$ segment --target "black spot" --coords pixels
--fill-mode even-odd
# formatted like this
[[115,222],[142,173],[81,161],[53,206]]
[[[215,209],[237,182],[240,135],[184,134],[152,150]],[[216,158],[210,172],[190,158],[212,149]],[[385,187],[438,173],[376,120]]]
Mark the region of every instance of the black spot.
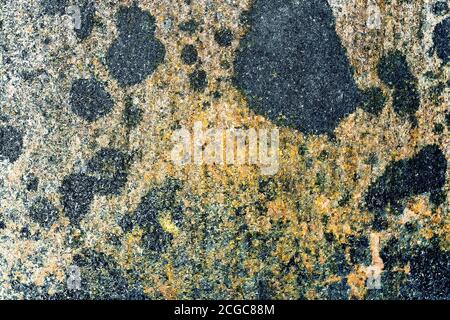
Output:
[[37,191],[39,183],[39,179],[36,176],[32,175],[31,176],[27,178],[26,183],[26,189],[29,191]]
[[131,286],[126,279],[125,276],[113,257],[91,249],[85,249],[79,254],[74,256],[72,264],[80,268],[81,277],[81,290],[72,291],[62,293],[64,299],[70,298],[77,299],[113,300],[116,299],[133,299],[136,289]]
[[429,192],[433,193],[440,190],[445,184],[447,165],[447,161],[444,155],[437,145],[428,145],[421,150],[417,155],[410,159],[406,159],[395,162],[389,165],[382,176],[377,179],[369,188],[365,197],[366,206],[370,211],[381,212],[388,204],[395,205],[404,198]]
[[445,1],[439,1],[432,5],[432,11],[434,15],[441,16],[447,14],[449,10],[448,5],[449,4]]
[[93,29],[94,25],[95,9],[94,3],[89,0],[86,3],[80,7],[81,19],[81,28],[79,29],[75,29],[75,30],[77,37],[83,40],[87,38],[91,33]]
[[275,181],[272,177],[266,178],[267,177],[262,178],[262,177],[258,179],[258,192],[263,194],[265,198],[268,201],[274,201],[277,195],[277,185]]
[[0,128],[0,160],[8,159],[7,160],[12,163],[16,161],[20,156],[22,152],[23,146],[23,136],[21,132],[17,129],[11,126],[4,126]]
[[0,221],[0,230],[2,230],[6,228],[6,225],[4,221]]
[[442,60],[445,65],[450,61],[450,16],[444,20],[438,24],[436,26],[433,32],[433,37],[434,47],[436,51],[438,57]]
[[447,300],[450,299],[450,252],[441,250],[436,239],[432,239],[431,244],[415,247],[410,259],[410,277],[407,286],[404,290],[410,298],[430,300],[443,299]]
[[119,222],[119,224],[123,232],[126,233],[132,231],[133,227],[133,221],[132,217],[128,214],[125,214]]
[[383,261],[385,270],[392,271],[395,267],[400,267],[408,262],[407,248],[402,248],[400,241],[396,238],[391,238],[382,248],[380,252],[380,257]]
[[[392,238],[381,249],[380,256],[383,261],[385,270],[382,274],[386,276],[382,278],[383,290],[385,288],[392,292],[392,295],[386,294],[395,299],[412,299],[427,300],[450,299],[450,252],[441,250],[437,238],[433,238],[428,242],[415,246],[406,238],[402,239]],[[410,272],[403,277],[398,277],[395,269],[404,267],[409,264]]]
[[374,231],[380,232],[388,229],[389,225],[388,223],[386,214],[381,212],[375,212],[374,214],[374,218],[372,222],[372,227]]
[[205,71],[203,70],[195,70],[189,77],[190,81],[190,85],[193,90],[196,91],[200,91],[198,92],[204,91],[207,86],[208,82],[207,79],[207,75]]
[[24,226],[20,231],[20,237],[22,238],[29,239],[31,236],[31,231],[30,231],[28,226]]
[[113,109],[114,103],[109,93],[105,89],[104,85],[95,79],[80,79],[75,81],[72,85],[70,100],[71,109],[75,114],[89,122],[92,122],[106,115]]
[[69,5],[67,0],[42,0],[41,5],[42,5],[44,14],[51,15],[57,15],[57,14],[61,15],[65,13],[65,8]]
[[217,43],[222,47],[227,47],[231,46],[233,40],[233,36],[232,32],[228,29],[223,29],[216,32],[215,33],[214,38]]
[[165,55],[165,49],[162,43],[155,38],[155,19],[147,12],[141,10],[137,5],[130,7],[121,7],[118,12],[117,17],[117,25],[119,32],[119,38],[115,40],[109,49],[106,58],[109,69],[113,77],[118,81],[121,86],[128,86],[137,84],[141,82],[154,72],[158,65],[163,62]]
[[166,233],[159,225],[154,228],[147,230],[142,238],[143,246],[147,249],[151,251],[159,252],[163,252],[167,247],[173,239],[173,235]]
[[367,112],[375,115],[379,115],[382,111],[385,103],[386,102],[386,98],[383,93],[381,89],[377,87],[373,87],[362,92],[362,97],[363,109]]
[[69,219],[71,223],[78,224],[87,213],[89,212],[91,203],[94,197],[95,179],[84,174],[71,174],[63,179],[62,185],[60,191],[62,194],[62,204],[64,208],[64,213]]
[[351,266],[347,261],[345,254],[345,252],[343,248],[338,248],[334,254],[329,262],[330,264],[331,271],[335,274],[339,275],[340,276],[345,276],[349,274],[351,270]]
[[415,78],[411,72],[407,61],[405,55],[398,51],[390,52],[381,58],[378,65],[378,75],[381,81],[382,81],[387,85],[392,88],[399,88],[404,86],[412,82],[415,82]]
[[214,91],[213,94],[213,98],[216,99],[220,99],[222,97],[222,93],[219,91]]
[[30,209],[29,213],[31,218],[37,223],[46,228],[50,228],[53,224],[53,223],[57,221],[59,212],[52,203],[51,201],[44,197],[39,197],[33,204]]
[[127,101],[125,105],[125,108],[123,113],[123,117],[125,124],[127,128],[132,129],[138,126],[138,124],[142,121],[143,115],[143,111],[138,107],[134,106],[132,102],[131,101]]
[[350,291],[350,286],[348,286],[346,277],[345,279],[344,277],[341,281],[334,283],[333,283],[328,286],[327,299],[334,300],[343,300],[348,299],[348,298]]
[[127,169],[128,167],[127,158],[125,154],[118,150],[109,148],[104,148],[97,152],[93,158],[87,164],[89,174],[95,177],[95,183],[94,192],[100,195],[118,195],[126,183],[127,181]]
[[434,126],[433,131],[434,133],[439,135],[443,133],[444,131],[444,125],[440,123],[436,123]]
[[400,51],[393,51],[382,57],[378,65],[378,74],[380,79],[393,90],[394,97],[393,106],[395,111],[401,116],[406,116],[415,123],[415,113],[420,106],[420,96],[417,87],[417,80],[411,71],[405,56]]
[[446,121],[447,128],[450,130],[450,112],[448,112],[445,117]]
[[244,26],[248,26],[252,24],[251,21],[251,11],[246,10],[242,12],[239,19],[240,24],[242,24]]
[[198,54],[196,49],[194,45],[186,45],[183,49],[181,55],[182,60],[185,64],[190,65],[195,64],[198,58]]
[[270,285],[267,280],[265,280],[261,279],[257,281],[257,299],[260,300],[271,300],[273,296],[273,291],[270,286]]
[[430,197],[430,202],[435,206],[439,206],[445,202],[447,197],[446,194],[443,189],[439,190],[435,190],[431,192]]
[[394,94],[393,105],[394,111],[398,114],[402,116],[409,116],[414,122],[414,116],[415,112],[419,109],[420,105],[420,96],[418,92],[415,84],[410,83],[401,87],[394,89]]
[[179,24],[180,31],[181,30],[185,32],[189,32],[187,33],[191,34],[195,33],[199,24],[194,20],[188,20],[190,21],[183,22]]
[[326,232],[325,231],[324,236],[326,241],[330,243],[334,241],[335,239],[335,238],[333,234],[334,233]]
[[249,16],[252,26],[250,31],[240,43],[235,62],[235,85],[244,92],[249,101],[249,105],[254,111],[267,117],[278,124],[290,126],[308,134],[332,134],[342,118],[355,111],[359,101],[359,93],[353,78],[351,67],[342,44],[335,31],[335,20],[328,2],[319,0],[295,2],[291,0],[282,2],[276,1],[256,1]]
[[180,185],[178,181],[174,180],[170,180],[163,185],[152,189],[142,198],[141,202],[135,212],[135,221],[140,227],[144,229],[145,233],[142,240],[145,247],[151,251],[162,252],[169,244],[172,238],[172,236],[164,231],[158,220],[158,213],[165,211],[170,211],[172,214],[172,218],[177,222],[181,219],[179,216],[182,210],[176,199],[176,191],[180,189]]
[[349,237],[350,255],[350,260],[352,264],[356,264],[369,265],[371,264],[371,254],[369,246],[369,239],[365,236],[357,237],[351,236]]

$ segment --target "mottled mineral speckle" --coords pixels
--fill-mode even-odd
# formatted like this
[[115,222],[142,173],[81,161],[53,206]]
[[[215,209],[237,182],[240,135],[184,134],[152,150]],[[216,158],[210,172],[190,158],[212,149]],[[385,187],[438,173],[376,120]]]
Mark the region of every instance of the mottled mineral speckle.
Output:
[[[0,21],[0,299],[450,299],[450,200],[449,13],[447,1],[315,0],[200,0],[142,1],[124,0],[1,0]],[[279,129],[279,171],[266,177],[257,165],[177,165],[171,160],[172,136],[179,128],[191,130],[196,122],[206,128]],[[371,270],[379,270],[381,287],[377,290],[370,286]],[[76,28],[74,12],[69,6],[80,7],[81,28]],[[69,286],[75,275],[79,272],[80,288]]]

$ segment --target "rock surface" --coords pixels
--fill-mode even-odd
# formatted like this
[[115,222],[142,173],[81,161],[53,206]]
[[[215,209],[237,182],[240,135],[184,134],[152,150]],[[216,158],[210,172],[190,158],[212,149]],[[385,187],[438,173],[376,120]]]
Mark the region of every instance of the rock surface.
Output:
[[[130,1],[0,0],[0,299],[450,299],[449,269],[450,135],[448,36],[450,13],[445,1],[267,0]],[[191,132],[197,122],[205,129],[279,129],[278,172],[264,176],[257,164],[201,165],[191,162],[181,167],[172,161],[173,134],[184,128]],[[70,5],[80,6],[81,28],[75,30]],[[369,286],[372,268],[380,270],[381,289]],[[207,144],[200,142],[194,146],[204,151]]]

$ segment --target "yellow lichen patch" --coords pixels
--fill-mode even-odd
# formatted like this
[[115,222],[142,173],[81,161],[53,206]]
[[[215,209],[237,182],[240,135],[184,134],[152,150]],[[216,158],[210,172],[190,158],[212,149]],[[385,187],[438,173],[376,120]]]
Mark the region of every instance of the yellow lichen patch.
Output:
[[366,288],[365,284],[367,279],[366,272],[362,269],[364,268],[358,268],[347,276],[347,282],[351,289],[351,295],[355,298],[360,299],[364,298],[364,297],[366,293]]
[[173,221],[170,215],[171,214],[163,214],[160,219],[159,221],[161,225],[164,230],[165,231],[171,234],[176,237],[179,233],[180,232],[179,229]]

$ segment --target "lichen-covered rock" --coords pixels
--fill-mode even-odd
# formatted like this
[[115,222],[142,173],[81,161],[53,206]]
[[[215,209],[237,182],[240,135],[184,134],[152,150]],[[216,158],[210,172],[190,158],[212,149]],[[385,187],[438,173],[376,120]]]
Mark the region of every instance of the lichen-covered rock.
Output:
[[[449,277],[450,131],[448,42],[448,1],[264,0],[128,1],[2,0],[0,14],[0,299],[449,299]],[[256,133],[258,146],[241,154],[251,156],[255,150],[258,160],[201,165],[197,155],[213,151],[226,156],[239,148],[218,149],[227,138],[212,140],[220,128],[250,145]],[[263,175],[264,130],[275,132],[272,152],[266,152],[278,171]],[[177,136],[186,143],[186,163],[179,165],[172,159]],[[194,130],[201,123],[203,132]]]

